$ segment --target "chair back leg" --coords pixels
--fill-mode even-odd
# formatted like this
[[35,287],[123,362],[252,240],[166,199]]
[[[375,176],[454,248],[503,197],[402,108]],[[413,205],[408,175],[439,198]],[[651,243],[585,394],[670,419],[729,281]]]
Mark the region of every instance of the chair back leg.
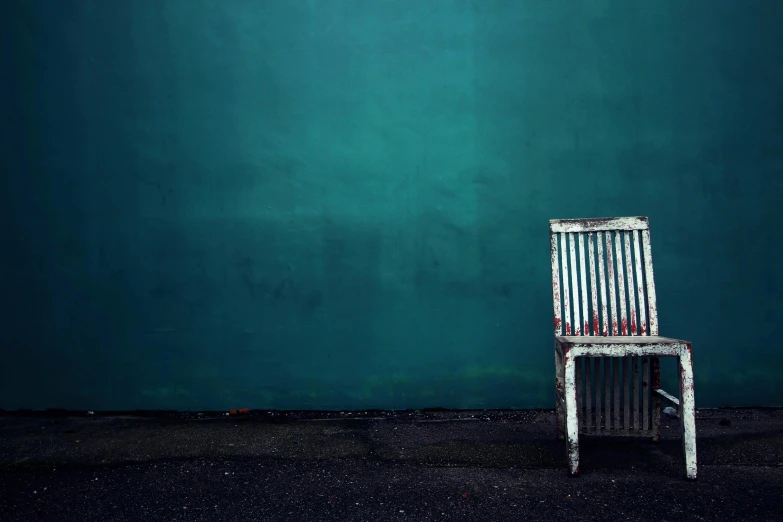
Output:
[[556,373],[555,384],[556,388],[555,392],[556,412],[557,435],[560,440],[565,439],[565,403],[564,384],[565,380],[563,358],[555,342],[555,365]]

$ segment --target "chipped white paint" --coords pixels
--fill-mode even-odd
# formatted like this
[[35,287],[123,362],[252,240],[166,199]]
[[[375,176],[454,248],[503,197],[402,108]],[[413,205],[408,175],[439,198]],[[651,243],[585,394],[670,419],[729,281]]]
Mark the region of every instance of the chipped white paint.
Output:
[[563,294],[564,317],[563,318],[565,335],[571,335],[570,297],[569,295],[568,268],[567,255],[566,234],[562,233],[560,235],[561,256],[562,260],[563,280],[562,288]]
[[557,429],[558,437],[562,440],[565,436],[565,401],[564,397],[565,383],[563,356],[562,352],[556,348],[555,353],[556,379],[556,407]]
[[636,282],[639,307],[639,315],[640,319],[639,330],[639,335],[649,335],[647,325],[645,307],[645,291],[643,283],[642,266],[641,259],[643,255],[640,249],[639,235],[639,231],[633,231],[633,247],[635,254]]
[[572,350],[579,349],[578,356],[601,357],[620,357],[643,356],[678,356],[680,347],[688,342],[687,341],[657,336],[613,336],[603,337],[581,336],[557,336],[556,341],[558,345]]
[[654,392],[667,400],[672,403],[679,406],[679,400],[675,397],[670,394],[659,388],[653,390]]
[[[658,336],[657,314],[648,220],[642,217],[550,221],[550,237],[553,289],[558,435],[566,438],[570,473],[575,474],[579,471],[578,432],[618,435],[643,436],[658,440],[660,431],[660,399],[678,400],[660,389],[660,370],[658,358],[662,356],[677,357],[680,362],[680,373],[684,447],[687,477],[696,478],[695,412],[690,342]],[[621,374],[624,400],[624,408],[620,408]],[[585,380],[583,393],[580,386],[583,376]]]
[[696,479],[697,471],[696,437],[695,416],[695,404],[693,374],[691,351],[691,346],[689,342],[681,352],[679,359],[681,408],[680,414],[681,420],[683,448],[686,464],[686,474],[689,479]]
[[598,255],[598,268],[600,276],[599,278],[600,282],[599,286],[600,292],[602,323],[601,333],[604,335],[608,335],[608,325],[607,308],[606,293],[604,272],[603,253],[603,248],[602,233],[597,231],[596,236],[596,243]]
[[618,231],[614,233],[614,241],[616,261],[617,265],[616,270],[618,287],[619,305],[620,335],[628,335],[628,328],[626,310],[626,292],[624,280],[624,275],[622,249],[622,243],[621,232]]
[[581,335],[581,325],[578,290],[578,282],[576,262],[575,243],[573,233],[569,233],[568,236],[570,260],[571,280],[573,299],[573,322],[572,327],[576,335]]
[[580,283],[582,312],[581,316],[582,320],[583,335],[590,335],[587,300],[586,277],[587,279],[585,264],[584,239],[584,234],[578,234],[579,243]]
[[606,250],[607,272],[610,299],[611,313],[611,335],[619,335],[617,316],[617,306],[616,289],[614,273],[614,265],[612,251],[612,235],[611,231],[605,232],[606,244]]
[[596,278],[595,255],[593,241],[593,234],[591,233],[587,235],[588,246],[589,268],[591,294],[592,316],[592,335],[599,335],[599,316],[597,303]]
[[557,235],[552,234],[550,238],[551,259],[552,273],[553,295],[554,321],[554,331],[555,335],[562,335],[561,299],[560,294],[560,282],[558,262],[558,258]]
[[628,295],[630,331],[631,335],[636,335],[636,298],[633,277],[633,269],[632,256],[630,246],[630,234],[633,232],[623,232],[622,234],[624,239],[626,268]]
[[551,232],[559,233],[563,232],[570,233],[624,230],[622,231],[635,230],[645,230],[649,228],[648,217],[618,217],[616,218],[569,219],[564,219],[550,220],[550,228]]
[[654,336],[658,335],[657,308],[652,258],[651,251],[650,234],[649,230],[643,230],[642,235],[643,251],[647,289],[647,300],[649,315],[649,333]]
[[567,455],[569,468],[569,472],[573,475],[578,474],[579,468],[579,443],[578,439],[579,425],[577,402],[576,369],[576,359],[567,353],[564,356],[564,373],[565,387],[564,392],[565,396],[566,424],[565,428],[566,434]]

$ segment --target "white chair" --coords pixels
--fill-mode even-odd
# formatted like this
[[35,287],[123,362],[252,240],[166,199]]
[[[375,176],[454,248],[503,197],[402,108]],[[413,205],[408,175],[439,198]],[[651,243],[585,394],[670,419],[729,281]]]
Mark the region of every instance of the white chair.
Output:
[[[556,405],[559,437],[566,439],[568,463],[571,476],[579,473],[579,434],[634,436],[649,437],[657,441],[660,435],[660,402],[662,398],[679,407],[687,479],[695,479],[697,474],[692,348],[690,342],[659,336],[648,217],[620,217],[612,218],[550,220],[550,233],[553,294],[556,373]],[[680,398],[676,398],[660,389],[659,357],[678,357],[679,364]]]

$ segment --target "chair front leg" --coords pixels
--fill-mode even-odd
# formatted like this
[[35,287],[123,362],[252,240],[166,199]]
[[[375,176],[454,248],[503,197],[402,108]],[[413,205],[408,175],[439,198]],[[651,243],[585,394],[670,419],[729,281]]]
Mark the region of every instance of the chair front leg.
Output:
[[688,479],[696,479],[697,473],[696,437],[695,414],[695,401],[692,360],[692,348],[690,342],[682,347],[679,358],[680,390],[680,412],[682,432],[683,449],[686,467],[686,475]]
[[577,404],[576,371],[576,359],[570,355],[567,347],[563,347],[564,371],[565,388],[566,440],[567,456],[570,475],[574,476],[578,475],[579,469],[579,444],[578,440],[579,424],[579,418]]

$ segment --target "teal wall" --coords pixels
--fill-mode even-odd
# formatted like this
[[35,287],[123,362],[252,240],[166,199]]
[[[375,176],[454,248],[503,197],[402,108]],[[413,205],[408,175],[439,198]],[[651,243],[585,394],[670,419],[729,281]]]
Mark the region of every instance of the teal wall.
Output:
[[651,219],[661,333],[694,341],[698,405],[783,405],[783,356],[775,339],[783,305],[780,263],[783,178],[783,2],[776,0],[609,1],[421,0],[136,0],[5,0],[0,7],[2,131],[0,298],[0,408],[160,409],[293,408],[553,407],[553,371],[548,219],[646,214]]

